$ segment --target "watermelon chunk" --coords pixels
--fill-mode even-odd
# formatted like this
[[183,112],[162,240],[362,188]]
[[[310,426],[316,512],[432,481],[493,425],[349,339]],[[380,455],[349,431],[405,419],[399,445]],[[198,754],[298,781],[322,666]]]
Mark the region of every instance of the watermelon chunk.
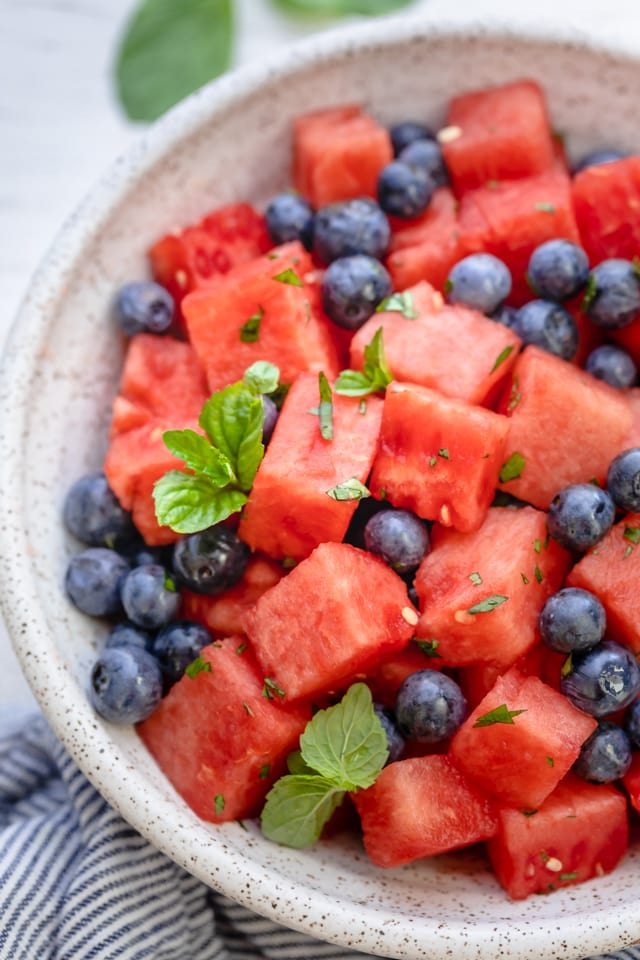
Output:
[[319,402],[318,376],[304,373],[296,381],[289,392],[264,458],[259,468],[240,526],[240,535],[252,549],[258,549],[273,557],[303,559],[322,541],[342,541],[357,505],[357,500],[335,500],[326,492],[353,477],[364,483],[367,479],[377,448],[383,403],[379,397],[368,397],[363,410],[358,399],[335,395],[333,399],[333,440],[327,441],[321,436],[317,410]]
[[588,880],[612,871],[625,853],[628,837],[628,821],[624,796],[611,785],[595,785],[568,774],[536,811],[502,808],[499,812],[499,827],[497,835],[488,841],[488,850],[497,878],[512,899],[522,899],[533,893],[546,893]]
[[623,783],[629,797],[630,802],[635,811],[640,812],[640,752],[634,751],[632,755],[632,760],[631,765],[626,773],[623,777]]
[[[462,772],[481,787],[504,802],[522,809],[537,809],[565,775],[579,755],[581,745],[597,726],[596,720],[573,707],[566,698],[534,676],[525,677],[514,667],[497,680],[493,688],[473,711],[454,736],[451,745],[451,757]],[[476,721],[497,710],[512,713],[511,722],[494,722],[490,725],[476,726]]]
[[582,243],[593,265],[604,259],[621,257],[632,260],[640,252],[640,156],[632,156],[609,163],[589,167],[575,174],[572,185],[574,209]]
[[350,343],[351,368],[362,369],[364,362],[364,350],[379,328],[383,329],[385,357],[394,379],[431,388],[447,396],[473,404],[481,404],[496,385],[507,375],[514,363],[520,346],[520,340],[513,332],[476,311],[462,306],[445,304],[441,294],[423,281],[405,292],[413,306],[411,318],[398,311],[376,312],[356,333]]
[[521,80],[465,94],[453,98],[450,103],[447,118],[449,129],[441,140],[444,158],[456,191],[459,195],[470,189],[484,185],[488,182],[526,177],[545,171],[555,164],[555,150],[544,95],[539,85],[531,80]]
[[382,167],[393,159],[393,149],[388,131],[356,105],[346,105],[305,114],[294,120],[293,143],[294,162],[293,179],[295,187],[316,207],[361,196],[376,197],[378,176]]
[[424,669],[440,669],[443,662],[437,655],[437,650],[433,650],[433,656],[430,655],[430,648],[422,649],[418,643],[410,642],[406,647],[394,653],[377,665],[373,674],[367,679],[374,701],[382,703],[390,708],[394,707],[396,696],[403,681],[411,674]]
[[596,594],[606,609],[608,633],[618,641],[628,646],[636,654],[640,654],[640,595],[638,588],[640,573],[640,545],[636,545],[640,536],[640,513],[628,515],[611,529],[604,538],[577,563],[567,578],[567,585],[588,590]]
[[444,397],[432,390],[415,385],[392,382],[387,389],[383,412],[379,451],[373,464],[371,487],[374,492],[384,491],[384,495],[395,506],[408,508],[423,518],[440,522],[464,531],[479,529],[492,500],[507,440],[509,422],[507,418],[488,410]]
[[533,297],[526,279],[526,272],[531,254],[536,247],[547,240],[560,237],[579,243],[580,239],[573,211],[570,180],[565,171],[556,168],[524,179],[497,181],[465,193],[461,201],[459,216],[461,244],[468,253],[485,252],[493,254],[505,262],[511,271],[513,284],[509,302],[519,306]]
[[[510,417],[510,429],[505,458],[519,454],[523,459],[519,474],[500,484],[503,490],[546,510],[555,494],[567,484],[596,480],[603,486],[609,463],[624,447],[632,426],[632,416],[624,395],[583,371],[531,345],[518,357],[512,372],[511,383],[506,391],[500,408]],[[567,429],[567,411],[571,411],[571,429]]]
[[196,291],[185,298],[182,307],[189,337],[206,373],[209,389],[213,392],[241,379],[246,369],[256,360],[267,360],[279,365],[282,383],[291,383],[300,372],[306,370],[323,371],[332,379],[338,372],[338,358],[327,324],[320,323],[311,306],[308,285],[315,286],[317,282],[310,256],[298,241],[278,247],[269,255],[233,269],[211,289]]
[[396,290],[404,290],[424,279],[443,293],[451,267],[466,254],[461,241],[458,219],[458,202],[453,193],[448,187],[441,187],[435,191],[425,212],[418,218],[408,221],[391,219],[392,231],[388,254],[385,264],[392,278],[393,285]]
[[359,674],[365,674],[378,662],[406,645],[413,633],[418,616],[407,597],[406,585],[388,566],[371,554],[342,543],[323,543],[276,585],[263,595],[245,617],[245,629],[254,646],[264,676],[274,679],[288,701],[344,688]]
[[[465,534],[435,525],[432,531],[432,550],[423,560],[416,574],[415,586],[420,602],[421,616],[415,632],[419,638],[438,640],[437,652],[447,664],[459,666],[492,661],[504,667],[512,664],[536,644],[538,616],[547,598],[560,588],[570,562],[569,554],[547,537],[546,514],[528,507],[517,510],[493,506],[479,530]],[[469,613],[471,609],[491,597],[508,598],[483,612]]]
[[270,786],[285,771],[287,754],[294,748],[312,713],[308,705],[288,705],[275,702],[264,696],[264,680],[251,651],[238,636],[204,648],[200,654],[204,668],[193,677],[186,675],[171,689],[154,714],[137,727],[139,735],[177,791],[198,816],[207,821],[222,822],[257,815]]
[[489,796],[468,781],[447,756],[430,755],[423,757],[400,760],[385,767],[373,786],[354,794],[354,801],[361,819],[365,849],[373,863],[381,867],[394,867],[421,858],[460,848],[489,838],[497,831],[496,807]]

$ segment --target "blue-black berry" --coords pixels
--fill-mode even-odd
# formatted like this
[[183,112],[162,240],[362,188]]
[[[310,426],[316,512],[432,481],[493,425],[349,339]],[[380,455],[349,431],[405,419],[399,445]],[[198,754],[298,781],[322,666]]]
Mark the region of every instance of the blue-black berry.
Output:
[[397,726],[391,711],[383,705],[378,703],[374,703],[374,711],[381,723],[387,738],[387,746],[389,753],[387,763],[394,762],[400,758],[403,752],[405,744],[404,739]]
[[635,264],[628,260],[617,258],[611,258],[603,261],[594,267],[590,275],[584,299],[584,309],[591,321],[598,326],[607,329],[617,329],[628,325],[640,315],[640,282]]
[[447,739],[454,734],[464,721],[467,714],[467,702],[458,684],[446,675],[437,671],[426,669],[409,675],[403,682],[396,697],[395,712],[396,722],[401,733],[405,738],[431,743],[437,743]]
[[582,745],[579,757],[573,764],[572,771],[583,779],[597,783],[608,783],[622,778],[631,765],[632,757],[631,745],[625,731],[618,725],[609,721],[601,721],[596,729]]
[[560,305],[552,301],[536,299],[525,304],[518,310],[511,328],[526,344],[535,345],[546,351],[567,361],[572,359],[576,354],[579,339],[577,325],[571,314]]
[[340,327],[351,330],[359,329],[374,312],[376,308],[392,291],[392,284],[390,276],[385,267],[376,259],[370,256],[359,254],[334,260],[324,273],[321,288],[323,307],[327,315]]
[[640,668],[634,655],[628,648],[610,640],[606,640],[589,650],[581,652],[573,652],[563,668],[560,684],[561,691],[575,707],[596,718],[606,717],[630,705],[636,698],[640,689]]
[[114,626],[108,634],[104,645],[105,649],[117,647],[135,646],[148,652],[152,652],[153,643],[153,639],[151,634],[130,621],[125,621]]
[[584,553],[602,539],[613,524],[615,513],[615,507],[611,496],[604,490],[590,483],[571,484],[563,489],[551,500],[547,517],[547,524],[550,536],[566,549],[576,553]]
[[449,178],[440,144],[434,139],[420,139],[412,142],[399,154],[398,159],[403,163],[424,170],[437,187],[445,185],[449,182]]
[[83,476],[72,485],[65,498],[63,509],[63,520],[68,530],[76,537],[88,545],[97,546],[118,547],[133,539],[137,535],[130,513],[123,509],[109,485],[103,472]]
[[73,556],[68,565],[65,577],[65,586],[68,596],[77,608],[91,616],[99,617],[120,615],[122,611],[120,592],[122,582],[129,572],[130,568],[129,563],[117,552],[105,547],[92,547]]
[[601,148],[590,152],[583,156],[573,168],[573,172],[577,173],[586,168],[616,161],[624,158],[625,154],[612,148]]
[[90,700],[96,712],[109,721],[121,724],[130,724],[140,722],[152,714],[161,700],[163,687],[160,667],[155,657],[141,648],[134,646],[106,649],[93,666],[90,678]]
[[589,649],[602,641],[606,627],[606,615],[603,605],[595,595],[581,588],[567,587],[552,595],[546,602],[539,616],[539,629],[542,640],[553,650],[566,653]]
[[379,205],[386,214],[404,219],[414,219],[426,210],[436,185],[423,167],[411,166],[399,160],[395,160],[383,167],[378,177],[377,194]]
[[415,571],[429,550],[430,544],[428,531],[424,522],[414,512],[403,509],[382,509],[375,513],[367,522],[364,529],[364,543],[367,550],[382,557],[389,566],[401,575]]
[[173,569],[179,583],[197,593],[211,595],[220,593],[236,584],[244,574],[250,550],[231,528],[219,524],[199,533],[193,534],[178,541],[174,548]]
[[272,242],[277,245],[296,240],[302,242],[306,249],[311,249],[313,243],[314,211],[310,204],[299,194],[295,192],[283,192],[273,197],[270,201],[265,212],[266,225]]
[[390,138],[393,146],[394,156],[398,156],[408,145],[416,141],[433,141],[433,130],[421,123],[412,121],[403,121],[392,126],[389,130]]
[[613,459],[608,469],[606,485],[609,493],[617,507],[627,512],[635,512],[640,511],[640,447],[634,447],[620,453]]
[[588,356],[585,362],[585,369],[595,377],[617,389],[627,389],[635,384],[638,372],[636,365],[629,353],[621,347],[607,344],[595,348]]
[[356,198],[351,200],[330,204],[320,209],[316,215],[314,231],[314,249],[319,258],[327,265],[337,258],[359,254],[364,254],[381,260],[387,252],[391,232],[387,217],[376,202],[368,198]]
[[142,332],[158,334],[165,333],[171,325],[174,314],[174,302],[170,293],[163,287],[153,281],[141,281],[130,283],[122,287],[116,297],[114,309],[116,318],[124,333],[131,337]]
[[164,567],[158,564],[149,564],[134,568],[129,572],[122,583],[121,594],[122,604],[126,614],[133,623],[145,629],[158,629],[176,616],[180,602],[180,597],[173,579]]
[[449,302],[463,304],[486,314],[494,313],[511,292],[512,280],[510,270],[503,261],[491,254],[485,253],[476,253],[463,258],[454,265],[445,284],[446,295]]
[[565,239],[552,239],[538,246],[530,257],[527,274],[530,285],[538,297],[548,300],[563,301],[575,296],[586,286],[589,276],[589,263],[587,255],[581,247]]
[[182,619],[169,623],[159,631],[155,639],[152,652],[159,662],[167,686],[174,684],[182,677],[187,667],[196,659],[203,648],[212,642],[212,638],[208,630],[202,624],[192,621]]

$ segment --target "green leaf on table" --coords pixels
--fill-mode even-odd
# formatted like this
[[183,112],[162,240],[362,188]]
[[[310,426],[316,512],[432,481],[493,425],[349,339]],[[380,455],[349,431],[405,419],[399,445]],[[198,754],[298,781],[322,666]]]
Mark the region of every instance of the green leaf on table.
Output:
[[204,429],[212,444],[228,459],[237,478],[238,485],[242,490],[249,491],[264,453],[262,441],[262,432],[264,416],[262,402],[258,396],[242,382],[237,382],[213,394],[205,404],[200,415],[199,424]]
[[345,791],[319,775],[302,775],[286,775],[278,780],[268,793],[261,817],[261,828],[265,836],[275,842],[294,848],[301,848],[315,843],[320,837],[323,828],[344,798]]
[[144,122],[153,121],[186,96],[227,70],[230,64],[233,38],[233,0],[141,0],[126,28],[117,53],[115,67],[117,95],[129,119]]
[[247,495],[239,490],[226,487],[221,488],[206,476],[189,474],[178,470],[168,472],[155,483],[153,490],[156,516],[160,525],[169,527],[177,532],[187,534],[198,532],[223,520],[240,510],[247,501]]
[[163,436],[163,441],[165,445],[172,454],[183,461],[188,468],[213,480],[218,486],[224,486],[236,480],[232,466],[228,458],[210,443],[206,438],[191,429],[164,431]]
[[410,5],[414,0],[272,0],[273,4],[286,12],[299,15],[337,17],[356,14],[373,16],[394,12]]

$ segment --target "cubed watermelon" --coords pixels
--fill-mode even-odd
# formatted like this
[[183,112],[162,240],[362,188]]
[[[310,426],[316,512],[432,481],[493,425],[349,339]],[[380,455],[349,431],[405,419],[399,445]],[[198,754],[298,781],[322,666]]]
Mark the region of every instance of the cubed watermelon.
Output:
[[309,705],[288,705],[273,701],[265,695],[264,679],[250,649],[240,636],[206,646],[201,652],[198,671],[195,676],[185,675],[169,692],[152,715],[138,726],[138,733],[177,791],[198,816],[207,821],[222,822],[257,815],[270,786],[285,770],[287,754],[294,748],[311,715]]
[[502,808],[499,812],[499,827],[497,835],[489,840],[488,850],[497,878],[512,899],[522,899],[533,893],[546,893],[604,875],[614,869],[627,849],[628,825],[626,803],[622,794],[612,786],[591,784],[569,773],[537,809]]
[[294,162],[293,181],[297,189],[316,207],[361,196],[376,197],[378,176],[382,167],[393,159],[393,149],[388,131],[357,105],[346,105],[305,114],[294,120],[293,143]]
[[620,257],[632,260],[640,251],[640,156],[632,156],[609,163],[590,166],[575,175],[572,185],[574,209],[582,243],[593,265],[604,259]]
[[525,677],[516,668],[512,668],[499,678],[491,690],[473,711],[455,735],[451,744],[451,758],[467,777],[505,803],[527,810],[537,809],[570,769],[580,752],[581,745],[597,726],[597,721],[573,707],[565,697],[534,676]]
[[640,581],[640,513],[628,515],[611,529],[602,540],[585,555],[573,568],[567,579],[567,585],[588,590],[596,594],[605,608],[607,616],[607,628],[611,636],[620,642],[629,646],[635,654],[640,654],[640,592],[637,587]]
[[555,161],[554,143],[548,117],[544,93],[538,84],[530,80],[520,80],[513,82],[456,96],[450,102],[447,118],[448,127],[443,133],[441,140],[445,160],[457,193],[461,194],[470,189],[484,185],[489,181],[508,180],[538,174],[552,167]]
[[493,836],[498,828],[495,804],[486,793],[469,782],[447,756],[431,755],[398,761],[385,767],[373,786],[354,795],[354,801],[361,819],[365,849],[372,862],[381,867],[395,867],[414,860],[470,845]]
[[438,641],[437,651],[445,663],[458,666],[492,661],[504,667],[511,665],[536,644],[538,616],[547,598],[560,588],[570,562],[569,554],[547,537],[546,514],[529,507],[518,509],[492,507],[479,530],[465,534],[435,525],[432,531],[432,550],[422,561],[414,580],[420,602],[421,616],[415,633],[421,639]]
[[387,389],[383,412],[379,451],[373,464],[371,486],[376,495],[385,496],[394,506],[412,509],[418,516],[466,531],[477,529],[481,524],[492,500],[507,441],[509,422],[507,418],[488,410],[445,397],[429,388],[394,381]]
[[206,373],[209,389],[213,392],[241,379],[246,369],[256,360],[267,360],[278,365],[282,383],[291,383],[300,372],[305,370],[324,371],[331,378],[338,373],[338,357],[327,325],[320,322],[311,308],[306,279],[309,273],[314,286],[317,282],[310,256],[297,241],[274,249],[270,254],[233,269],[211,289],[196,291],[184,299],[182,307],[189,337]]
[[442,295],[427,282],[423,281],[405,292],[405,303],[411,303],[410,315],[396,310],[376,312],[357,332],[350,343],[351,368],[362,369],[364,362],[364,350],[379,328],[383,329],[385,357],[394,379],[431,388],[447,396],[473,404],[481,404],[499,382],[507,375],[514,363],[520,346],[520,339],[506,327],[491,320],[479,312],[460,305],[445,305]]
[[322,541],[342,541],[357,506],[357,499],[334,499],[328,491],[353,478],[365,484],[377,449],[382,412],[382,400],[371,396],[362,405],[358,399],[337,395],[333,396],[333,440],[322,439],[318,417],[319,391],[318,376],[306,373],[297,379],[289,392],[264,458],[259,468],[240,526],[240,535],[250,547],[277,558],[304,559]]
[[[623,394],[587,373],[531,345],[518,357],[500,408],[511,418],[506,454],[508,460],[519,454],[517,467],[501,485],[505,491],[546,510],[555,494],[567,484],[595,480],[604,485],[609,463],[623,448],[631,430],[632,416]],[[567,422],[568,410],[571,417],[569,428]]]
[[392,233],[389,248],[389,254],[385,262],[396,290],[403,290],[425,279],[442,293],[451,268],[465,253],[461,240],[458,219],[458,202],[453,193],[448,187],[440,187],[434,193],[424,213],[418,218],[408,221],[401,221],[392,218]]
[[287,701],[344,688],[356,677],[371,671],[373,666],[408,643],[417,621],[417,613],[408,600],[406,585],[387,565],[371,554],[342,543],[323,543],[276,585],[263,595],[245,617],[245,629],[254,646],[264,676],[273,679]]
[[632,760],[631,765],[623,777],[623,781],[624,787],[629,797],[629,800],[634,810],[640,812],[640,752],[634,751],[632,755]]

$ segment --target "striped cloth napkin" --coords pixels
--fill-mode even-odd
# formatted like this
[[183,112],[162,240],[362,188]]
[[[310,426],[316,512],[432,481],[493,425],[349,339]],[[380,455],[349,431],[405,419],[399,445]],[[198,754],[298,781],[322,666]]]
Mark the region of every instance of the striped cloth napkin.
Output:
[[[213,891],[177,866],[147,842],[112,809],[77,768],[40,714],[0,719],[0,960],[235,960],[353,960],[364,955],[347,951],[292,931],[256,915]],[[607,955],[606,960],[640,960],[640,947]]]

